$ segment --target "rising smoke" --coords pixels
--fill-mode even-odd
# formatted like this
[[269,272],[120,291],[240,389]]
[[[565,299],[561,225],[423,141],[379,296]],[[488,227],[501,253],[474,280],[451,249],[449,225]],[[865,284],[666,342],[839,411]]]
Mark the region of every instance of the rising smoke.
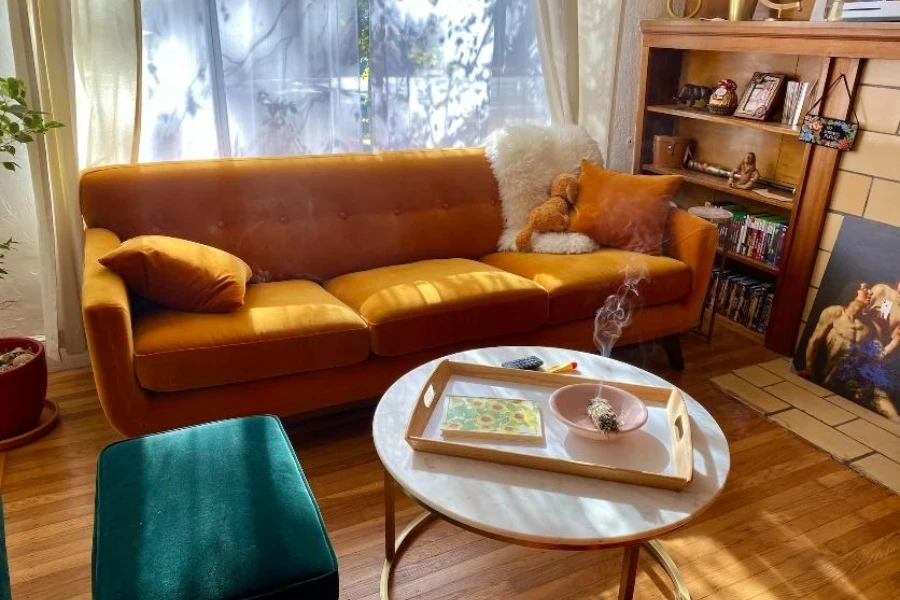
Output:
[[593,338],[595,345],[604,357],[609,357],[613,347],[621,336],[623,331],[631,322],[635,308],[639,308],[640,300],[639,286],[649,280],[649,273],[647,267],[643,265],[637,266],[625,266],[624,271],[624,281],[614,294],[609,295],[596,313]]

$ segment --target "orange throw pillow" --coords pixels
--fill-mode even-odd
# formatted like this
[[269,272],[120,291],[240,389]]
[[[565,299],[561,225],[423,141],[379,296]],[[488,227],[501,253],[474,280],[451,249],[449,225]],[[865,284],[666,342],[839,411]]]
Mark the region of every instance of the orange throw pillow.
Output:
[[252,274],[250,267],[242,260],[226,252],[213,247],[178,238],[155,235],[146,235],[130,239],[99,259],[100,263],[121,277],[129,289],[141,296],[169,308],[186,311],[218,313],[231,311],[243,306],[247,282]]
[[671,199],[684,178],[678,175],[634,175],[609,171],[586,160],[582,160],[578,199],[569,229],[589,236],[599,244],[654,255],[661,255]]

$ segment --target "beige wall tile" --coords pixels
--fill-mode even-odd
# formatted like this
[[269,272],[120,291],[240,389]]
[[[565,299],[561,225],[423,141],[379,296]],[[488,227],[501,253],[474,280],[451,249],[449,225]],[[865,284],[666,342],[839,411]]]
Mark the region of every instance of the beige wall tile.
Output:
[[811,312],[816,296],[818,289],[810,286],[808,289],[806,298],[802,315],[802,320],[807,321]]
[[900,87],[900,61],[896,60],[890,60],[875,59],[866,61],[866,63],[861,80],[863,84]]
[[862,86],[858,89],[857,96],[856,110],[860,121],[860,128],[866,131],[873,131],[892,134],[896,134],[900,125],[900,89],[866,86]]
[[898,165],[900,161],[900,136],[874,132],[860,131],[854,149],[848,152],[844,152],[840,165],[841,169],[874,176],[885,179],[900,180],[900,169]]
[[900,463],[900,438],[866,421],[857,419],[838,427],[838,430],[863,443],[894,461]]
[[893,461],[880,454],[874,454],[851,464],[851,467],[857,470],[870,479],[874,480],[889,488],[896,493],[900,495],[900,464]]
[[[883,222],[900,228],[900,182],[875,179],[873,184],[864,215],[867,218]],[[897,156],[898,170],[900,170],[900,156]]]
[[[785,381],[765,388],[765,391],[814,417],[828,425],[835,426],[856,419],[855,415],[813,394],[790,382]],[[892,434],[885,432],[886,436]]]
[[835,181],[830,202],[830,209],[859,216],[863,214],[871,186],[872,178],[868,176],[843,171],[839,171]]
[[843,216],[835,213],[827,213],[819,246],[826,251],[831,252],[833,248],[843,221]]
[[770,419],[778,423],[838,459],[845,462],[858,458],[870,452],[868,447],[831,427],[799,410],[788,410],[771,416]]
[[900,437],[900,424],[894,422],[885,417],[856,403],[838,395],[833,395],[825,397],[825,399],[875,425],[887,431],[892,433],[896,436]]
[[738,400],[753,409],[766,414],[790,408],[789,405],[745,380],[733,374],[729,373],[712,379],[713,384],[726,394]]
[[733,373],[753,384],[760,388],[780,382],[784,380],[770,371],[755,365],[734,370]]
[[822,250],[818,252],[817,258],[812,275],[811,285],[817,288],[821,286],[821,282],[828,264],[831,254],[832,253]]

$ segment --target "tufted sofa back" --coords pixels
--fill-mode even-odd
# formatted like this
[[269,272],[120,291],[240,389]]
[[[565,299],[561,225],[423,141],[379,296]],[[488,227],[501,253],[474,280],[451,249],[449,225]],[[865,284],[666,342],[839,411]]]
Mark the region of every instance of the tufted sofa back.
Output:
[[503,227],[497,185],[482,149],[458,149],[264,159],[217,160],[129,165],[97,168],[83,171],[80,183],[80,205],[86,227],[110,229],[123,240],[143,234],[160,234],[183,238],[214,246],[239,256],[253,268],[255,281],[302,279],[323,281],[344,273],[433,258],[478,258],[493,251]]

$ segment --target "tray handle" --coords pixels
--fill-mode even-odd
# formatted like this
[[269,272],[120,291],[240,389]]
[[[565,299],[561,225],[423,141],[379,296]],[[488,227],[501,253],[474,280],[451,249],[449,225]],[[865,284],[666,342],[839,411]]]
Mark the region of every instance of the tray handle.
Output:
[[690,420],[682,394],[678,388],[673,388],[667,410],[668,423],[673,442],[673,450],[675,465],[675,470],[678,475],[688,481],[692,480],[693,470],[693,449]]

